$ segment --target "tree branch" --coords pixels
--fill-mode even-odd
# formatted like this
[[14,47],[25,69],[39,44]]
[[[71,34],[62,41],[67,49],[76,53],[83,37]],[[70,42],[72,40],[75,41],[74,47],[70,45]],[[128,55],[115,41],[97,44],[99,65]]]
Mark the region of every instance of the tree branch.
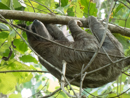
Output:
[[[70,20],[75,19],[82,21],[83,25],[83,27],[88,27],[87,19],[85,18],[81,18],[66,16],[61,16],[49,14],[35,13],[22,11],[10,10],[0,10],[0,14],[6,18],[7,19],[22,20],[28,21],[32,21],[36,19],[37,19],[45,23],[50,23],[59,24],[63,24],[67,25]],[[111,24],[108,24],[108,29],[113,33],[120,33],[122,35],[130,37],[130,29],[128,28],[123,27]],[[103,24],[105,24],[104,22]]]

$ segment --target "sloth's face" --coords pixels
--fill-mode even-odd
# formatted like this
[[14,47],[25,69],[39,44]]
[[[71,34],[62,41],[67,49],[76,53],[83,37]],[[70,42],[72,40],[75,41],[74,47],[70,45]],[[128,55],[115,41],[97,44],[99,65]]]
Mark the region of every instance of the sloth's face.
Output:
[[[43,37],[46,37],[46,32],[49,32],[46,30],[46,28],[43,23],[40,21],[39,20],[34,20],[32,24],[27,27],[26,29],[28,29],[29,31],[32,31],[33,33],[37,33],[39,35]],[[37,40],[44,40],[41,37],[38,37],[39,36],[33,35]],[[30,36],[30,33],[28,37]],[[32,34],[31,35],[32,35]]]
[[44,32],[44,28],[45,28],[44,24],[38,20],[34,20],[32,24],[27,27],[27,29],[35,33],[39,34],[40,32]]

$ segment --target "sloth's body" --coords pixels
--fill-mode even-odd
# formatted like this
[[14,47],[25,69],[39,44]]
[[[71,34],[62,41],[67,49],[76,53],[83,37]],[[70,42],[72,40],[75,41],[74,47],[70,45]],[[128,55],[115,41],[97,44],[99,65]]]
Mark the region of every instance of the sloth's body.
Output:
[[[57,42],[72,48],[76,49],[92,51],[96,51],[98,49],[99,45],[100,42],[104,33],[105,29],[102,25],[96,18],[91,16],[90,18],[89,16],[89,27],[93,33],[96,37],[87,33],[80,28],[75,20],[71,20],[68,24],[70,30],[74,39],[74,42],[69,42],[67,38],[64,35],[56,26],[51,24],[47,24],[45,27],[44,24],[39,21],[35,20],[32,25],[28,26],[28,28],[27,29],[32,31],[48,39],[53,40]],[[34,35],[27,32],[28,41],[32,48],[46,60],[52,64],[53,65],[57,67],[61,70],[62,68],[62,60],[65,60],[67,63],[66,72],[66,76],[69,80],[71,79],[77,74],[81,72],[82,64],[87,65],[91,59],[94,53],[92,52],[85,52],[77,51],[65,48],[61,46],[57,45],[45,40],[35,36]],[[107,31],[107,35],[104,42],[102,47],[99,52],[101,52],[105,54],[103,54],[99,53],[91,65],[86,71],[88,72],[99,68],[106,65],[107,64],[111,63],[111,61],[112,60],[115,61],[119,59],[118,57],[124,57],[123,56],[123,49],[122,45],[118,41],[111,33],[109,30],[105,30]],[[108,67],[104,68],[99,71],[93,73],[86,76],[83,83],[83,87],[88,87],[93,88],[98,87],[110,82],[114,81],[120,74],[122,69],[126,66],[126,62],[119,62],[121,63],[113,64]],[[43,61],[39,58],[40,63],[47,68],[48,71],[53,75],[60,80],[61,78],[61,74],[54,69],[53,69]],[[79,86],[80,82],[80,77],[73,82],[71,83],[77,86]],[[104,51],[105,50],[106,51],[108,55],[115,55],[116,57],[114,57],[110,56],[111,60],[110,59],[106,56]],[[98,40],[96,38],[97,36]]]

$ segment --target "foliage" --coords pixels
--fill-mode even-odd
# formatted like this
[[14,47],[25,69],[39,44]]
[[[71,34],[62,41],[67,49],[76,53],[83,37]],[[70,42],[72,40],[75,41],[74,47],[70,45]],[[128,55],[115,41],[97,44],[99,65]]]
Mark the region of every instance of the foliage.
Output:
[[[47,71],[44,67],[40,65],[36,57],[28,47],[27,45],[14,30],[9,25],[2,23],[0,23],[0,71],[17,70],[40,70]],[[0,9],[16,10],[25,11],[31,12],[42,13],[46,14],[51,12],[46,8],[48,8],[56,14],[59,15],[65,15],[77,17],[86,17],[86,18],[91,15],[96,16],[97,16],[97,11],[96,4],[90,0],[58,0],[61,1],[60,3],[55,0],[4,0],[0,0]],[[9,98],[22,98],[23,94],[22,96],[23,89],[29,89],[31,92],[32,98],[37,98],[38,96],[42,96],[48,94],[53,91],[51,87],[50,86],[52,82],[53,84],[54,91],[59,86],[56,79],[48,74],[44,73],[40,73],[20,72],[12,72],[10,73],[0,73],[0,92],[9,96]],[[129,89],[130,81],[129,83],[129,78],[126,74],[122,74],[119,78],[118,80],[103,86],[103,87],[96,88],[94,89],[86,88],[83,92],[86,96],[91,97],[98,96],[102,98],[113,97]],[[111,14],[110,21],[110,22],[120,26],[130,28],[129,22],[130,20],[129,9],[124,5],[130,5],[127,1],[128,0],[123,0],[124,4],[121,4],[123,3],[117,1],[115,6]],[[119,34],[114,34],[117,39],[123,44],[124,48],[125,55],[128,56],[130,55],[130,38]],[[104,19],[103,15],[105,15],[106,16],[110,6],[109,0],[104,0],[104,1],[100,10],[100,17]],[[61,98],[67,98],[67,95],[62,91],[58,91],[52,98],[54,97]],[[129,98],[130,96],[130,92],[128,91],[123,94],[122,93],[122,98]],[[27,40],[26,33],[18,29],[17,30],[23,37],[23,38]],[[17,20],[9,20],[7,21],[11,21],[16,24],[23,23],[23,21]],[[3,57],[7,58],[9,55],[10,51],[12,51],[11,58],[10,56],[9,60],[4,60]],[[129,74],[129,70],[125,73]],[[25,23],[30,24],[30,21]],[[48,79],[48,75],[49,77],[49,82]],[[54,86],[55,83],[56,86]]]

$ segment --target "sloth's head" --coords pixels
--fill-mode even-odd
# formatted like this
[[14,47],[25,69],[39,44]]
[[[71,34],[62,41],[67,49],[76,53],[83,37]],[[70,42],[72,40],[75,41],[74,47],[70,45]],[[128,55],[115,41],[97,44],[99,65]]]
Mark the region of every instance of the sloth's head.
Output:
[[[49,34],[45,26],[42,22],[38,20],[34,20],[32,24],[26,27],[26,29],[33,32],[33,33],[37,33],[38,35],[42,36],[41,37],[35,36],[37,35],[33,35],[37,40],[39,40],[43,41],[43,38],[40,38],[42,37],[46,37],[44,38],[48,37],[48,33]],[[32,35],[31,33],[27,32],[27,36],[29,40],[30,35]]]
[[34,20],[32,24],[26,27],[26,29],[33,32],[34,33],[38,33],[36,34],[42,35],[43,33],[41,32],[44,32],[45,27],[43,23],[38,20]]
[[41,41],[47,41],[43,39],[43,37],[48,39],[52,39],[52,38],[49,33],[47,29],[46,28],[46,27],[42,22],[38,20],[34,20],[32,24],[28,26],[26,26],[26,29],[30,31],[39,35],[40,36],[37,36],[31,33],[27,32],[26,31],[27,35],[29,41],[31,39]]

